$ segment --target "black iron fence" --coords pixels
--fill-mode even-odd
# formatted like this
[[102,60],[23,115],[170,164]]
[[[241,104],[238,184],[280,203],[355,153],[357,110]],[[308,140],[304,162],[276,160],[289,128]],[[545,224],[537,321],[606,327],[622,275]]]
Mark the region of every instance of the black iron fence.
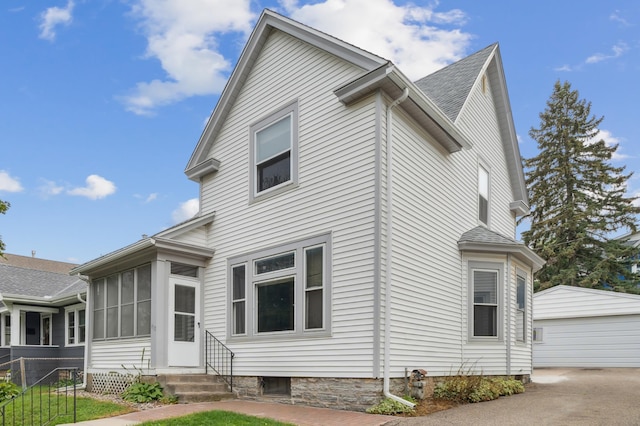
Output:
[[[78,368],[57,368],[32,385],[22,390],[14,397],[5,401],[0,404],[0,414],[2,425],[46,425],[56,418],[63,416],[68,416],[68,423],[76,423],[76,391],[80,383]],[[0,390],[9,391],[11,386],[17,386],[6,379],[0,382]]]
[[206,356],[206,372],[208,373],[209,368],[213,369],[229,386],[232,393],[233,389],[233,361],[235,354],[226,346],[208,331],[206,331],[206,346],[205,350]]

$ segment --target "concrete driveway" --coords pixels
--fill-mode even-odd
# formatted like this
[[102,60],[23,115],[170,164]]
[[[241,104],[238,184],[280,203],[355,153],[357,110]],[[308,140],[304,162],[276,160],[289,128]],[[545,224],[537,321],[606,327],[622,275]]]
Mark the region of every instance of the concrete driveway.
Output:
[[536,369],[532,377],[533,383],[527,386],[525,393],[502,398],[492,401],[474,404],[469,404],[423,417],[401,419],[393,421],[384,426],[441,425],[606,425],[640,425],[640,368],[602,369],[563,369]]

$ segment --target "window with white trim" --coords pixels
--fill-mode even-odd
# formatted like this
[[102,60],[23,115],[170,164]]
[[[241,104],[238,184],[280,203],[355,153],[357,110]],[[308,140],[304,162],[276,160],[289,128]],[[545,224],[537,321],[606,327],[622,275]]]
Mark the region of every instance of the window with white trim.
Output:
[[297,103],[292,103],[254,124],[250,128],[250,142],[251,186],[250,197],[252,201],[263,196],[280,192],[289,188],[297,183],[298,111]]
[[489,200],[490,182],[490,178],[489,173],[487,169],[481,165],[479,165],[478,170],[478,220],[488,226],[489,218]]
[[92,287],[93,307],[93,339],[97,340],[150,335],[151,303],[151,265],[146,265],[132,269],[93,281]]
[[522,271],[518,271],[516,278],[516,340],[520,342],[526,342],[526,327],[527,307],[526,298],[527,294],[526,287],[526,276]]
[[543,342],[543,328],[539,327],[535,327],[534,329],[533,327],[533,342]]
[[470,280],[469,291],[470,305],[469,320],[470,338],[479,340],[492,339],[498,339],[501,337],[502,329],[501,323],[503,307],[502,306],[502,278],[503,265],[498,263],[486,262],[469,262],[469,274]]
[[271,338],[299,336],[326,335],[330,330],[330,284],[329,280],[330,236],[326,235],[230,259],[229,263],[230,337],[235,338]]
[[2,314],[0,321],[0,326],[3,331],[1,335],[2,340],[1,342],[1,346],[11,346],[11,313]]
[[67,307],[65,309],[66,346],[81,345],[85,343],[86,331],[86,313],[84,305],[79,305],[75,306]]

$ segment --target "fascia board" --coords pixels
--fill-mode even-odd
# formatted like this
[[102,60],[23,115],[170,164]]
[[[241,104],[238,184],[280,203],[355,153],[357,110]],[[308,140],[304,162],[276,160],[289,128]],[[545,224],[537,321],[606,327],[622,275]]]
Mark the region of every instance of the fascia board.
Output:
[[209,259],[214,256],[215,250],[209,248],[186,243],[162,238],[156,238],[155,240],[158,251],[170,252],[185,255],[203,259]]
[[153,237],[156,238],[162,238],[171,239],[190,231],[201,226],[206,225],[212,223],[215,216],[215,211],[199,217],[198,217],[166,230],[160,232]]
[[190,180],[197,182],[199,182],[201,178],[209,174],[214,173],[218,171],[220,167],[220,161],[212,158],[209,158],[190,168],[185,170],[185,173]]
[[146,238],[125,247],[78,266],[70,270],[69,275],[84,275],[88,272],[104,266],[140,251],[154,246],[155,242],[152,238]]

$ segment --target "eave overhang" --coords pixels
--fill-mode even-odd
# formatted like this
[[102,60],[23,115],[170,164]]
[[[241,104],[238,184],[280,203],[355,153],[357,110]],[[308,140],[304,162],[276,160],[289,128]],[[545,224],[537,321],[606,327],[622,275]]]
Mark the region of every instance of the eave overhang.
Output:
[[469,148],[471,144],[445,115],[421,90],[397,69],[392,63],[389,62],[335,90],[334,93],[343,104],[348,106],[379,90],[385,91],[391,99],[395,99],[401,96],[406,87],[409,92],[408,99],[401,104],[402,108],[427,132],[445,149],[451,154],[465,148]]
[[532,267],[533,272],[536,272],[542,268],[546,262],[546,261],[522,243],[495,243],[471,241],[458,241],[458,247],[461,252],[490,253],[503,254],[511,254],[517,259]]
[[185,170],[185,173],[188,178],[193,181],[198,182],[205,176],[209,174],[214,173],[218,171],[220,166],[220,161],[212,158],[209,158],[198,164],[192,167]]
[[517,217],[525,216],[529,214],[530,212],[529,206],[526,204],[524,200],[516,200],[518,201],[511,202],[510,205],[510,209],[515,215]]

